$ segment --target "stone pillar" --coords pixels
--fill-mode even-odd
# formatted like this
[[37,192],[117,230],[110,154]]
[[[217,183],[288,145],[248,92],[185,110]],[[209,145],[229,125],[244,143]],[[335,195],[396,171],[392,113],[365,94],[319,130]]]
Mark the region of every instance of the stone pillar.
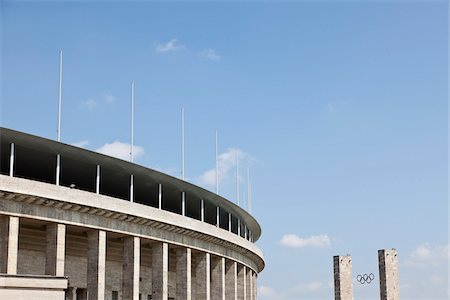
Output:
[[153,244],[152,249],[152,300],[168,300],[168,273],[169,263],[168,259],[169,257],[168,244],[163,242]]
[[226,260],[225,277],[225,295],[227,300],[237,300],[237,263],[233,261],[229,260]]
[[251,300],[256,300],[257,298],[257,273],[255,272],[253,272],[253,282],[252,280],[253,286],[252,285],[253,295],[253,299]]
[[399,300],[400,298],[399,284],[398,271],[398,263],[397,250],[394,249],[390,250],[378,250],[379,267],[380,289],[380,294],[381,300]]
[[138,237],[128,236],[124,238],[123,245],[123,273],[122,278],[123,294],[123,298],[133,300],[139,300],[139,291],[140,269],[140,238]]
[[335,300],[353,300],[353,295],[352,272],[352,260],[350,255],[345,256],[333,256],[334,272],[334,282]]
[[245,282],[246,290],[246,298],[247,300],[251,300],[252,298],[252,289],[251,272],[252,272],[250,268],[246,268]]
[[177,248],[176,251],[176,300],[191,300],[191,256],[191,248]]
[[211,260],[211,300],[225,300],[225,258],[221,257],[213,257]]
[[106,254],[106,232],[101,230],[94,230],[88,232],[88,244],[87,275],[87,291],[89,295],[89,300],[105,300],[105,276]]
[[195,268],[196,280],[197,287],[196,288],[196,294],[194,298],[196,300],[210,300],[210,254],[202,252],[196,255],[196,264]]
[[18,245],[19,231],[19,218],[12,216],[0,216],[1,238],[0,249],[1,267],[0,272],[8,274],[17,274]]
[[238,265],[237,282],[237,299],[240,300],[247,300],[246,297],[246,280],[245,276],[246,272],[246,267],[242,265]]
[[46,225],[46,246],[45,269],[45,275],[64,276],[65,254],[65,248],[66,226],[62,224],[53,223]]

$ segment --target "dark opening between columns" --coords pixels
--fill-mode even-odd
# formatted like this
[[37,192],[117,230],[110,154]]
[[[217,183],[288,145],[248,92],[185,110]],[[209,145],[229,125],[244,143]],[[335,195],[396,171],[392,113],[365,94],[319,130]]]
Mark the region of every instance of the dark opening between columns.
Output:
[[201,220],[201,200],[193,195],[192,193],[186,193],[186,216],[199,220]]
[[56,155],[49,153],[44,152],[30,148],[15,144],[15,168],[14,176],[50,183],[55,183],[56,179]]
[[[125,200],[129,200],[130,180],[130,174],[118,167],[110,166],[101,166],[100,179],[100,194],[118,198]],[[93,179],[95,183],[95,175],[92,179]]]
[[10,175],[9,174],[10,154],[11,144],[6,142],[2,140],[0,140],[0,174],[6,175]]
[[96,186],[96,165],[84,160],[80,159],[75,160],[67,157],[61,157],[61,170],[60,185],[68,187],[72,187],[78,189],[85,190],[91,192],[95,192]]
[[134,192],[135,196],[134,198],[136,203],[138,203],[158,208],[158,197],[159,193],[158,184],[149,177],[139,176],[134,176]]

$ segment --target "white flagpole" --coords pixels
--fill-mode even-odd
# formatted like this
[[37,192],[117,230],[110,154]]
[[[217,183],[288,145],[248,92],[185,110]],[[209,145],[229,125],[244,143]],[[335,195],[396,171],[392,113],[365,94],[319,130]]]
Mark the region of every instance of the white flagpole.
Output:
[[182,148],[181,150],[182,168],[182,180],[184,180],[185,176],[185,170],[184,161],[185,157],[184,156],[184,108],[182,108],[181,115],[182,131],[181,144],[182,144],[181,147]]
[[134,81],[132,81],[131,84],[131,142],[130,157],[132,163],[134,160],[133,154],[134,140]]
[[238,152],[236,149],[235,153],[236,161],[236,185],[237,201],[237,205],[240,205],[240,199],[239,182],[239,163]]
[[248,189],[247,193],[248,193],[247,197],[248,205],[248,210],[250,214],[252,209],[251,204],[251,188],[250,175],[249,166],[247,169],[247,189]]
[[58,142],[60,142],[61,132],[60,134],[61,128],[61,116],[62,96],[62,62],[63,64],[62,50],[60,50],[60,58],[59,77],[59,81],[58,100],[58,119],[57,138]]
[[219,194],[219,173],[218,156],[218,132],[216,129],[216,142],[215,146],[216,146],[215,152],[216,164],[216,194]]

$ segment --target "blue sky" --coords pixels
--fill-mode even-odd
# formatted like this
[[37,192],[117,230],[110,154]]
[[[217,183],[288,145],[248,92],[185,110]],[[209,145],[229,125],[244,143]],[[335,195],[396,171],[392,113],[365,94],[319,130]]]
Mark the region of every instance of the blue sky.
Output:
[[218,129],[221,164],[221,194],[235,201],[235,153],[240,154],[242,198],[246,197],[246,168],[250,167],[252,180],[253,212],[262,225],[263,235],[258,244],[264,252],[267,266],[259,278],[259,299],[332,299],[332,255],[352,253],[354,274],[374,272],[376,282],[366,287],[355,284],[355,296],[359,299],[378,299],[377,249],[396,247],[399,251],[401,296],[405,299],[448,299],[448,239],[448,1],[414,1],[234,2],[230,3],[196,2],[94,2],[20,2],[2,1],[1,8],[1,126],[56,139],[59,49],[64,50],[62,141],[120,156],[126,155],[129,140],[130,82],[134,79],[136,86],[135,144],[138,163],[180,177],[180,111],[184,106],[186,115],[186,179],[212,190],[211,177],[214,173],[214,133]]

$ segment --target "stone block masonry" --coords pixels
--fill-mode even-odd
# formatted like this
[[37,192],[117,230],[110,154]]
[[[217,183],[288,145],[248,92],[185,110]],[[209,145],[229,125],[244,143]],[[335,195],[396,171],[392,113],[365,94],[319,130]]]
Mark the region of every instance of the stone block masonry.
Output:
[[333,256],[334,272],[335,300],[353,300],[353,295],[352,272],[352,259],[350,255],[345,256]]
[[400,298],[399,284],[398,271],[398,261],[397,250],[393,249],[389,250],[378,250],[379,267],[380,287],[380,294],[381,300],[399,300]]

